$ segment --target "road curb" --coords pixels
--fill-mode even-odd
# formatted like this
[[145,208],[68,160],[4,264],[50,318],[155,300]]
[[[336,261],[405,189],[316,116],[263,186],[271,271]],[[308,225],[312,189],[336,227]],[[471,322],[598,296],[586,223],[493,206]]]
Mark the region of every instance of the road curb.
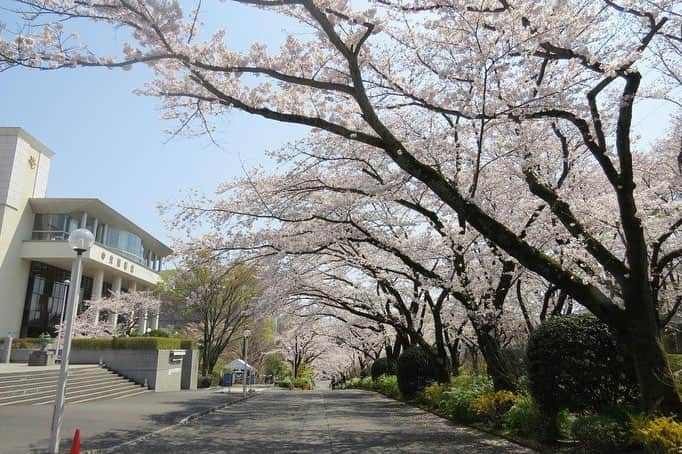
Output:
[[114,451],[123,447],[133,445],[148,438],[159,434],[174,428],[178,426],[186,424],[194,420],[214,412],[228,407],[234,404],[248,400],[257,396],[259,394],[254,392],[251,396],[243,397],[233,401],[205,409],[182,418],[174,423],[160,428],[125,442],[109,447],[82,451],[82,454],[104,454],[114,452]]

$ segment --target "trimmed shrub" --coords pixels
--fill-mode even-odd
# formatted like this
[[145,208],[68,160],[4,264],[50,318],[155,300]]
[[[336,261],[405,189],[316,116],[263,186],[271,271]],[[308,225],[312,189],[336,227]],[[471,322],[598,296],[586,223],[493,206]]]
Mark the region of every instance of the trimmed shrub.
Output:
[[393,375],[381,375],[376,382],[374,386],[376,390],[389,397],[396,399],[400,398],[400,389],[399,391],[397,376]]
[[[12,340],[12,349],[40,349],[40,338],[16,338]],[[0,343],[4,343],[4,338],[0,339]]]
[[430,358],[423,349],[418,346],[413,346],[408,348],[400,355],[397,365],[397,373],[399,389],[403,397],[410,399],[414,398],[420,390],[424,389],[428,384],[436,380],[433,364]]
[[375,360],[371,367],[371,376],[374,381],[377,381],[380,376],[385,375],[396,375],[396,368],[395,364],[387,359],[389,358],[382,357]]
[[545,423],[545,418],[540,411],[538,407],[530,396],[526,395],[521,395],[505,415],[503,419],[503,424],[504,428],[515,434],[525,437],[537,436],[543,431]]
[[658,417],[646,419],[634,420],[633,440],[644,447],[647,452],[657,454],[679,453],[682,449],[682,424],[671,417]]
[[634,402],[637,397],[638,389],[632,364],[606,325],[590,315],[581,314],[555,317],[543,323],[530,337],[527,350],[529,389],[540,409],[548,416],[553,416],[563,409],[578,412],[589,412],[598,413],[625,403]]
[[299,377],[293,380],[293,385],[295,388],[299,388],[303,390],[310,390],[314,388],[313,382],[312,382],[311,378],[307,377]]
[[443,384],[433,383],[425,388],[423,392],[423,403],[433,408],[439,408],[442,400],[445,396],[445,393],[451,388],[447,385]]
[[627,449],[631,444],[631,433],[632,427],[627,417],[615,417],[599,415],[587,416],[579,417],[572,423],[571,432],[574,438],[580,442],[583,448],[589,452],[604,453],[620,453]]
[[288,389],[292,387],[292,382],[290,377],[286,377],[278,381],[277,386],[281,387],[282,388]]
[[361,379],[358,377],[354,377],[347,381],[346,386],[347,389],[352,389],[359,388],[360,386]]
[[157,330],[152,330],[148,333],[145,335],[148,337],[170,337],[170,335],[167,331],[159,329],[155,329]]
[[493,387],[492,382],[488,376],[469,376],[471,380],[471,384],[460,387],[452,387],[449,392],[446,392],[445,397],[442,401],[441,407],[448,415],[451,419],[462,422],[468,422],[475,421],[479,419],[478,415],[473,407],[474,402],[481,396],[485,394],[493,391]]
[[366,376],[360,379],[360,387],[364,389],[372,390],[374,384],[372,378],[368,376]]
[[193,340],[175,338],[159,337],[115,337],[113,338],[77,338],[72,340],[72,345],[73,349],[90,350],[119,349],[146,350],[158,350],[189,349],[196,348],[196,344]]
[[207,376],[199,376],[198,378],[197,387],[200,388],[207,388],[213,386],[218,386],[220,383],[220,377],[215,375],[209,375]]
[[473,408],[477,415],[486,421],[491,423],[498,428],[501,424],[504,416],[516,402],[518,398],[513,392],[502,390],[484,394],[478,397],[473,403]]

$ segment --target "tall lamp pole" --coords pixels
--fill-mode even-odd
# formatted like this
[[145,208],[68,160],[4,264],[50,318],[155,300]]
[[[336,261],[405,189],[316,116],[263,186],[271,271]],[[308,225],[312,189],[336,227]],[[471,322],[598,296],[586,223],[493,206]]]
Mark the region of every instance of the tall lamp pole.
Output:
[[248,329],[243,332],[244,340],[244,358],[243,381],[243,397],[247,397],[247,387],[248,357],[248,339],[251,333]]
[[76,253],[76,259],[74,271],[68,293],[69,297],[66,309],[66,315],[65,319],[66,323],[64,343],[60,365],[59,379],[57,384],[55,401],[52,419],[49,448],[49,454],[57,454],[59,451],[59,435],[64,408],[65,394],[68,372],[69,358],[71,346],[73,325],[76,313],[77,304],[80,287],[82,271],[82,254],[90,249],[95,240],[93,235],[88,229],[76,229],[70,233],[68,241],[69,245]]
[[68,297],[68,291],[70,280],[65,280],[64,282],[65,288],[63,294],[63,298],[60,310],[60,328],[58,334],[56,345],[56,356],[61,362],[61,348],[60,350],[62,336],[65,329],[64,325],[65,311],[66,304]]

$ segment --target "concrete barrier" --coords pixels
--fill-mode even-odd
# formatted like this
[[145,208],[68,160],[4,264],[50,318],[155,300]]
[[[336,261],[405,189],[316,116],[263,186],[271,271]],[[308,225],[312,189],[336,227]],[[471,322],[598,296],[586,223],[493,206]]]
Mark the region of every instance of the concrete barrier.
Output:
[[95,364],[102,363],[112,370],[134,381],[158,392],[165,391],[178,391],[182,389],[196,389],[196,385],[192,388],[181,388],[184,369],[183,364],[186,357],[190,356],[187,374],[194,375],[195,384],[198,371],[198,361],[195,367],[192,360],[195,355],[189,353],[193,350],[154,350],[132,349],[73,349],[71,353],[70,364]]

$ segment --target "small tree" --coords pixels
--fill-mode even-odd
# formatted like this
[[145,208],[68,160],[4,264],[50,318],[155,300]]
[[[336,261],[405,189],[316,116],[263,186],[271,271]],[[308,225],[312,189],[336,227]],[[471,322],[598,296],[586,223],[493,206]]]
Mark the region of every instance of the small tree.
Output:
[[249,320],[250,312],[258,292],[258,281],[254,269],[242,265],[229,266],[203,255],[185,258],[183,267],[169,274],[165,292],[186,325],[185,330],[200,340],[202,348],[201,357],[201,368],[203,375],[209,375],[213,370],[220,356],[239,332],[245,328]]

